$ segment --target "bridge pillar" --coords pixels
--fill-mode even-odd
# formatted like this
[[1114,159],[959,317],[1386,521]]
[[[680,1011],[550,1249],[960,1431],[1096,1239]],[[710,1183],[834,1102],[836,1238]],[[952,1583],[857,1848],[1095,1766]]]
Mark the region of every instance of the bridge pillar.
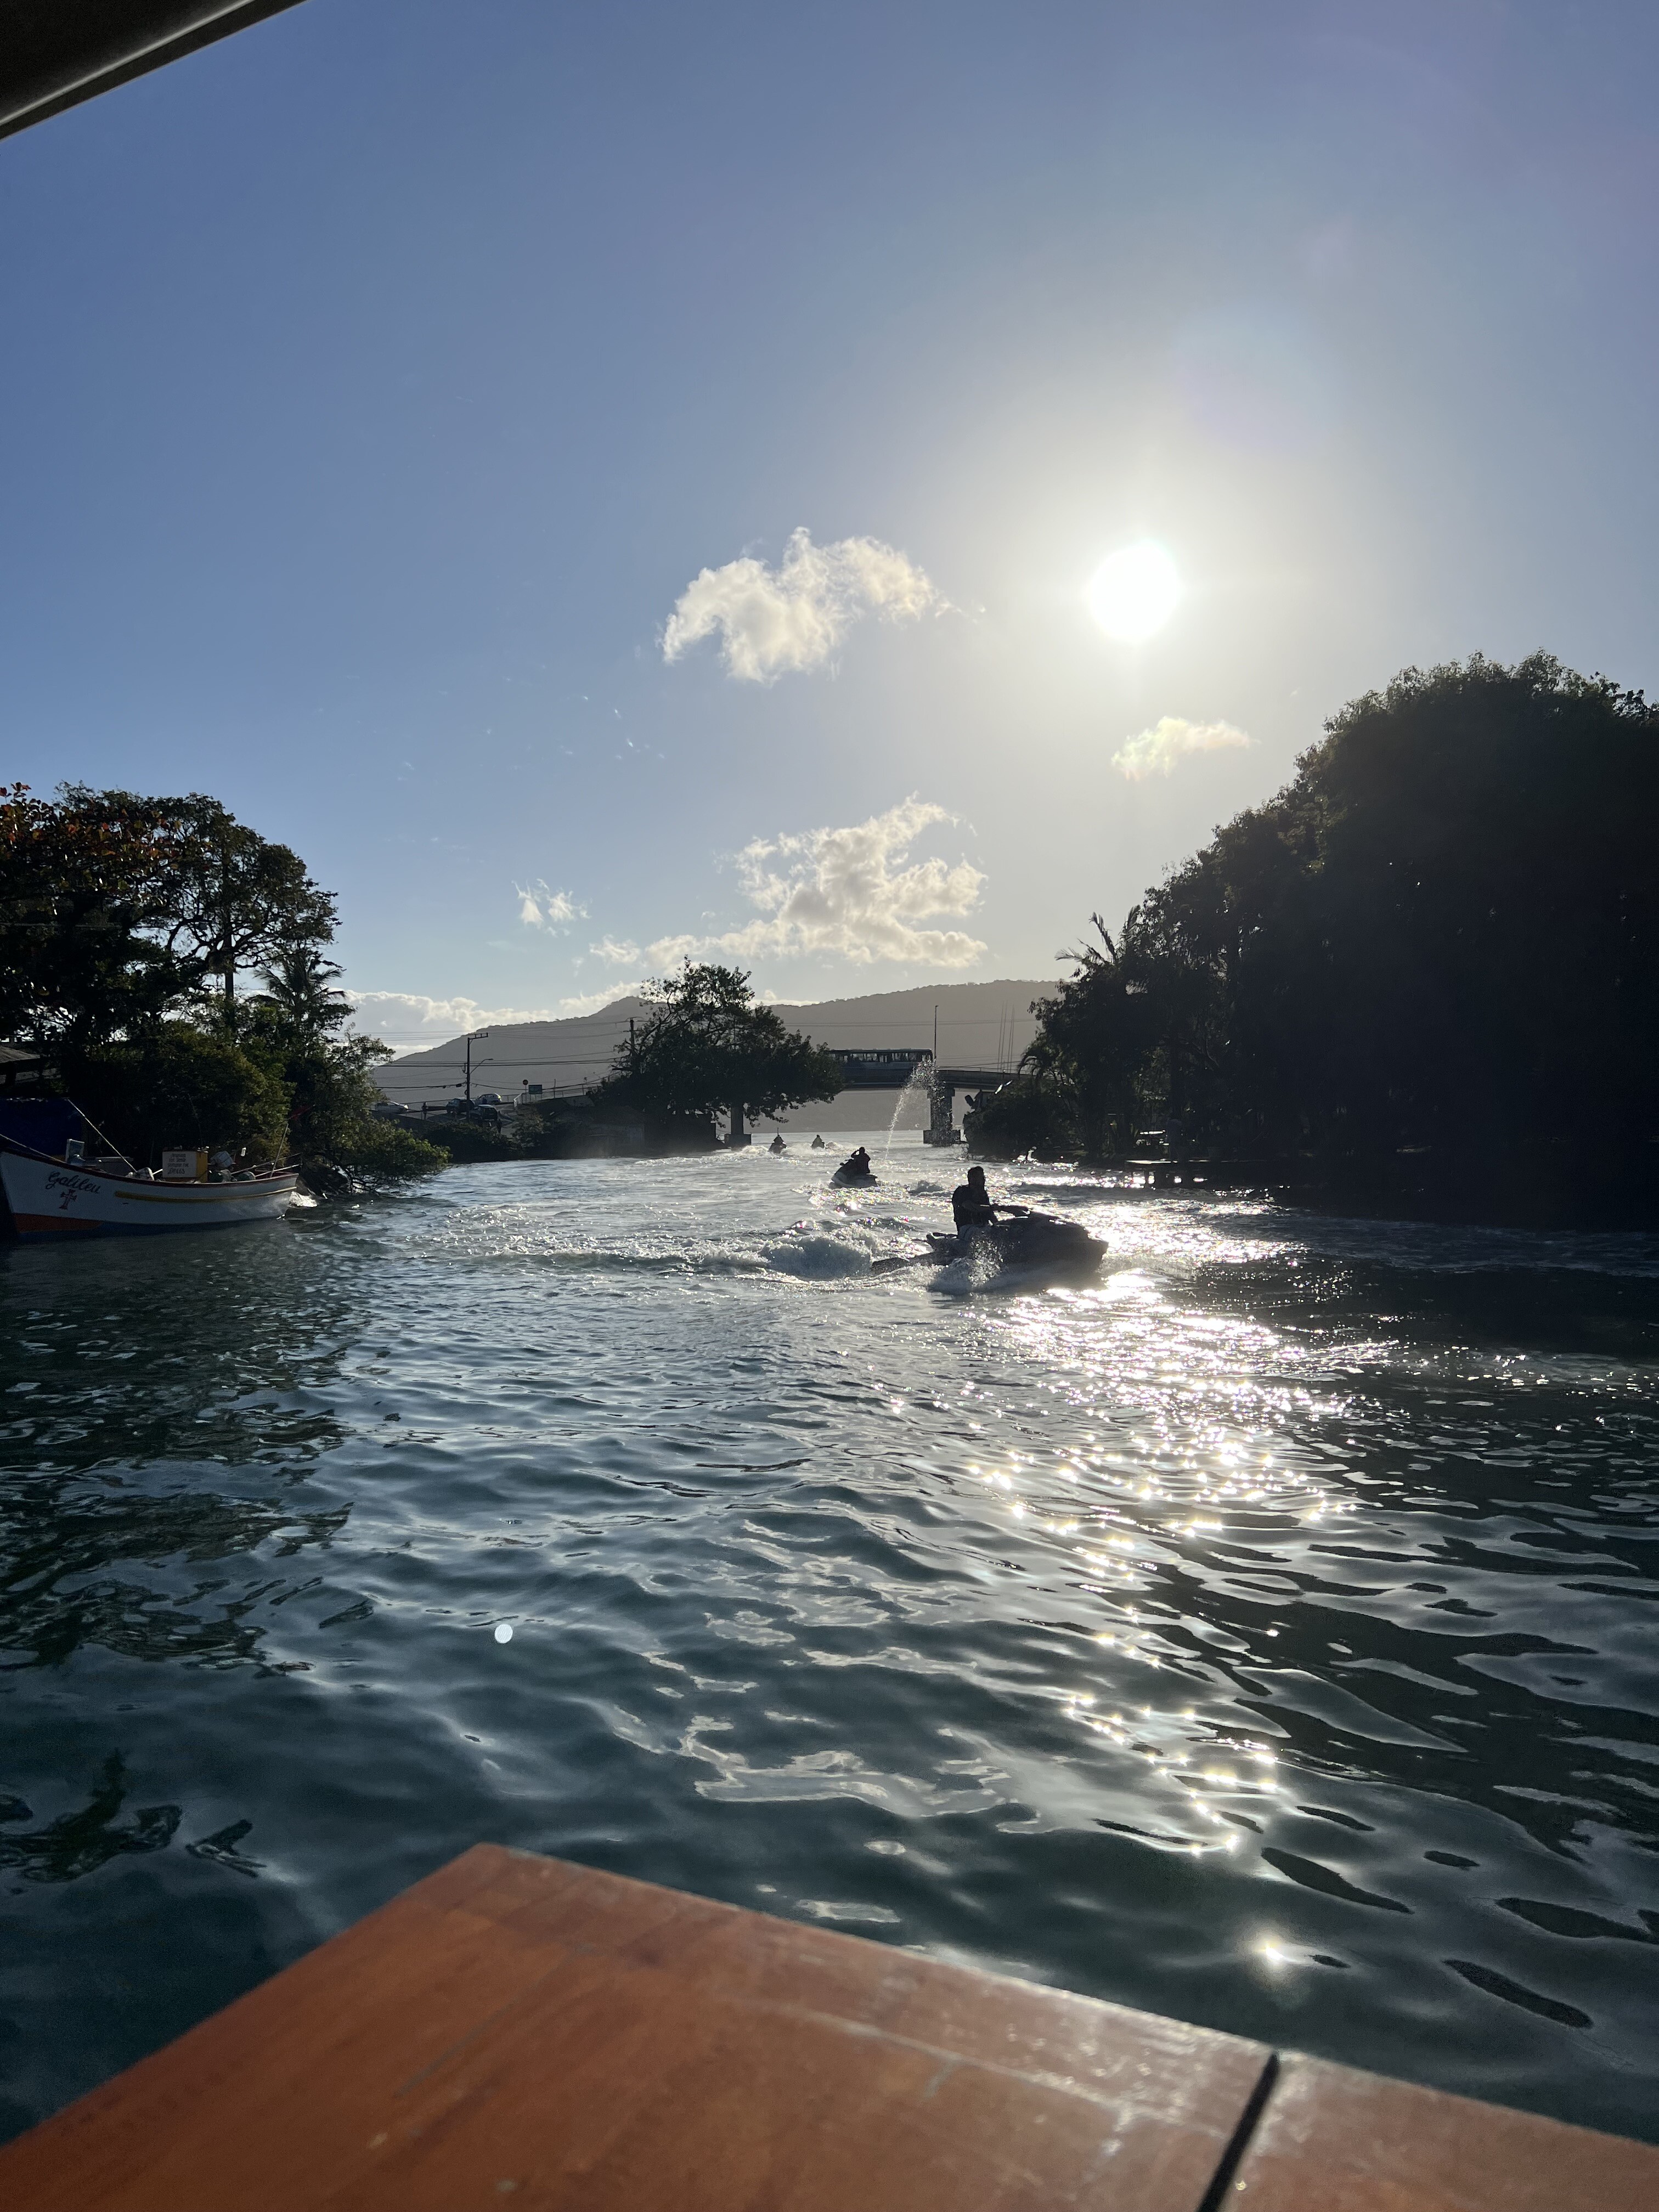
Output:
[[954,1085],[936,1077],[929,1082],[929,1122],[924,1132],[924,1143],[927,1145],[950,1146],[959,1141],[959,1135],[953,1124]]

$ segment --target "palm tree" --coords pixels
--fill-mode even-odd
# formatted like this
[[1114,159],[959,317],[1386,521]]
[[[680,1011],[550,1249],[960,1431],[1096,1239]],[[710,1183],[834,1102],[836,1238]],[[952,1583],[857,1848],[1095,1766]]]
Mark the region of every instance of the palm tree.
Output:
[[351,1009],[349,996],[334,986],[343,969],[338,963],[326,958],[316,944],[298,939],[282,946],[271,963],[258,971],[265,988],[252,1001],[276,1029],[295,1041],[321,1042],[349,1018]]

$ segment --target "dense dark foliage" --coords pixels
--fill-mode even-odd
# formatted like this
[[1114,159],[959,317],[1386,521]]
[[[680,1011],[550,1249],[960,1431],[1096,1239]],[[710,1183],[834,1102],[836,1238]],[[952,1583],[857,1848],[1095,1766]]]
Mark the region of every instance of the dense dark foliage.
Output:
[[1642,696],[1537,655],[1510,669],[1480,659],[1402,676],[1343,709],[1273,800],[1239,816],[1127,915],[1077,956],[1076,974],[1045,1002],[1023,1083],[986,1104],[969,1133],[986,1150],[1068,1149],[1097,1158],[1131,1155],[1156,1127],[1174,1151],[1258,1159],[1339,1195],[1482,1217],[1636,1219],[1653,1210],[1659,1154],[1659,714]]
[[[102,1131],[132,1158],[154,1163],[165,1146],[206,1144],[380,1173],[407,1173],[439,1158],[414,1137],[374,1121],[373,1066],[390,1054],[377,1042],[343,1034],[350,1010],[325,950],[333,937],[336,906],[289,848],[263,839],[207,796],[154,799],[67,785],[49,802],[19,787],[0,789],[0,1036],[34,1044]],[[238,997],[238,978],[252,970],[264,988]]]
[[0,787],[0,1031],[44,1043],[66,1036],[92,1045],[170,1015],[185,1000],[216,997],[222,1027],[234,1027],[236,975],[299,948],[323,946],[333,937],[336,902],[313,882],[296,854],[239,823],[219,802],[202,794],[158,799],[70,784],[52,802],[33,799],[26,787]]
[[262,1162],[288,1157],[290,1091],[278,1060],[216,1030],[184,1021],[150,1024],[140,1037],[119,1038],[84,1049],[65,1045],[56,1059],[58,1082],[115,1149],[139,1164],[159,1164],[161,1152],[170,1146],[226,1147]]
[[712,1142],[716,1115],[734,1112],[751,1121],[836,1094],[842,1081],[840,1063],[800,1033],[788,1030],[775,1011],[756,1001],[745,972],[716,964],[688,963],[677,975],[645,986],[653,1009],[618,1053],[611,1077],[597,1098],[601,1110],[624,1110],[645,1117],[657,1139]]

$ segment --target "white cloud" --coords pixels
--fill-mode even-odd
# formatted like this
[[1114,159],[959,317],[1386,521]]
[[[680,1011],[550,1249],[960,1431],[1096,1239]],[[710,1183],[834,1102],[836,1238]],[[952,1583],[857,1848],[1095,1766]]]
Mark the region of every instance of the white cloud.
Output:
[[543,878],[526,886],[514,886],[520,902],[520,920],[525,926],[540,927],[556,927],[585,916],[587,910],[564,890],[552,889]]
[[570,1018],[599,1012],[621,1000],[633,995],[642,990],[643,978],[634,981],[611,984],[585,995],[563,999],[559,1001],[558,1012],[561,1018]]
[[741,927],[711,936],[665,936],[646,947],[646,957],[659,972],[688,957],[836,955],[860,964],[885,961],[953,968],[969,967],[987,951],[985,944],[959,929],[923,926],[946,917],[967,915],[976,904],[985,878],[966,860],[952,865],[938,859],[909,862],[909,847],[924,829],[953,819],[944,809],[915,797],[859,825],[812,830],[754,842],[737,855],[739,880],[760,917]]
[[353,1007],[353,1025],[360,1034],[379,1036],[404,1053],[491,1026],[551,1020],[594,1012],[640,988],[635,983],[617,983],[585,996],[562,999],[551,1005],[532,1008],[487,1006],[465,996],[441,998],[405,993],[348,991]]
[[827,662],[853,623],[871,611],[889,621],[913,620],[945,605],[929,578],[902,552],[872,538],[852,538],[816,547],[805,527],[793,532],[775,570],[749,556],[700,573],[681,595],[664,631],[661,651],[670,663],[697,643],[718,632],[727,673],[744,681],[769,682],[782,672],[813,669]]
[[495,1024],[554,1018],[552,1008],[489,1007],[467,997],[439,998],[405,993],[349,990],[346,994],[352,1001],[354,1026],[360,1033],[380,1036],[402,1048],[417,1048],[422,1042],[434,1042]]
[[672,967],[693,957],[706,945],[718,940],[703,939],[690,933],[671,934],[653,941],[646,949],[646,958],[656,971]]
[[1140,781],[1155,773],[1169,776],[1178,759],[1189,755],[1249,745],[1253,742],[1245,732],[1225,722],[1195,724],[1179,717],[1164,716],[1153,726],[1127,739],[1121,750],[1112,756],[1112,763],[1127,780]]
[[[737,855],[738,877],[757,918],[717,935],[670,934],[643,946],[605,936],[589,948],[592,957],[635,970],[633,978],[537,1007],[490,1006],[467,996],[439,997],[388,991],[349,991],[357,1031],[381,1037],[402,1054],[486,1028],[576,1017],[598,1012],[641,990],[642,974],[662,975],[688,958],[836,955],[861,965],[884,960],[955,969],[972,965],[988,948],[963,930],[935,925],[972,912],[986,878],[967,861],[909,860],[910,848],[924,830],[954,819],[943,808],[915,796],[860,824],[787,834],[752,843]],[[537,901],[545,909],[545,885]]]

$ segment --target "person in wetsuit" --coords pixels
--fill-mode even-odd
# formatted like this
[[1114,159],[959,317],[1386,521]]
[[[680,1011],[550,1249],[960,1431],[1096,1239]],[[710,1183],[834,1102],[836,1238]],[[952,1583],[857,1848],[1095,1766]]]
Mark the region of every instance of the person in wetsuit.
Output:
[[967,1180],[953,1191],[951,1198],[952,1211],[958,1234],[970,1229],[991,1225],[995,1220],[998,1209],[989,1199],[983,1166],[975,1165],[969,1170]]
[[861,1146],[855,1150],[836,1173],[850,1180],[862,1180],[872,1176],[872,1163],[866,1149]]
[[775,1134],[769,1149],[769,1152],[775,1155],[781,1154],[786,1152],[787,1146],[781,1133]]

